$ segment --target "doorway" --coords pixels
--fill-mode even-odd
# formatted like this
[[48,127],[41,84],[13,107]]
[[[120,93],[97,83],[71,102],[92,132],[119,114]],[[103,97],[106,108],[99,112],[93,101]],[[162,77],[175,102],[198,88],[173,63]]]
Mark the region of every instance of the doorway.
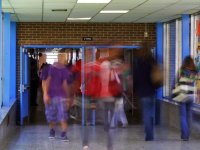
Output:
[[[89,58],[90,62],[95,60],[95,52],[98,50],[103,52],[100,54],[102,57],[106,57],[107,54],[102,51],[105,49],[121,49],[124,54],[124,61],[130,63],[131,69],[133,66],[133,51],[139,46],[78,46],[67,46],[69,45],[57,46],[33,45],[31,46],[24,46],[20,48],[20,123],[22,126],[25,122],[36,123],[46,123],[44,111],[44,106],[42,100],[42,96],[41,92],[38,92],[38,85],[30,84],[33,83],[39,79],[34,80],[35,75],[39,71],[34,66],[38,66],[39,60],[39,53],[46,53],[47,57],[47,62],[51,64],[56,61],[56,57],[57,52],[63,49],[68,50],[69,56],[68,63],[74,64],[78,59],[81,59],[83,65]],[[140,111],[136,109],[130,109],[126,112],[128,117],[130,118],[129,121],[131,124],[138,123],[137,119],[135,120],[131,118],[136,115],[135,111]],[[135,99],[133,89],[131,93],[128,97],[133,105],[137,106],[138,101]],[[80,82],[84,83],[84,67],[85,66],[81,65],[82,74],[81,75],[82,81]],[[85,57],[85,50],[87,49],[91,50],[90,57]],[[81,99],[81,108],[84,108],[84,94],[82,94]],[[84,124],[84,115],[81,115],[80,123]],[[81,114],[84,114],[84,109],[80,109]],[[35,98],[36,96],[36,103],[32,103]],[[37,92],[35,88],[35,87],[37,87]],[[140,118],[139,116],[135,118]]]

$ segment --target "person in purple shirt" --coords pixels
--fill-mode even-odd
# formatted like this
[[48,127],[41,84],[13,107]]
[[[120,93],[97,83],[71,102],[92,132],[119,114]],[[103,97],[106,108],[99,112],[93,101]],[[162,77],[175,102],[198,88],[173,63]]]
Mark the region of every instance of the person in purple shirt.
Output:
[[48,76],[43,86],[44,94],[45,112],[47,120],[49,124],[50,128],[49,138],[51,139],[55,138],[55,127],[56,123],[60,123],[61,125],[62,130],[61,135],[61,140],[64,141],[69,141],[67,136],[67,132],[68,124],[67,125],[68,115],[67,111],[69,96],[69,84],[70,82],[69,71],[65,66],[66,61],[66,57],[65,53],[59,53],[58,56],[58,62],[56,62],[52,65],[45,71],[42,73],[44,77],[45,76],[48,69]]

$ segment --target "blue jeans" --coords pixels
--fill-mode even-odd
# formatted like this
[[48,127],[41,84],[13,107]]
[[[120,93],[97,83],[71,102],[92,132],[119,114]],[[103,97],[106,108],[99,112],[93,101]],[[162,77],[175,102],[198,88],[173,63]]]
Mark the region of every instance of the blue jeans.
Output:
[[155,101],[153,96],[148,96],[150,97],[142,97],[141,99],[142,103],[143,115],[143,119],[145,131],[146,136],[145,139],[146,141],[153,140],[154,138],[154,128],[155,112]]
[[189,130],[190,127],[189,127],[191,115],[191,108],[193,103],[192,101],[190,102],[184,103],[180,103],[180,118],[181,134],[181,139],[185,139],[188,140],[189,138],[190,131]]

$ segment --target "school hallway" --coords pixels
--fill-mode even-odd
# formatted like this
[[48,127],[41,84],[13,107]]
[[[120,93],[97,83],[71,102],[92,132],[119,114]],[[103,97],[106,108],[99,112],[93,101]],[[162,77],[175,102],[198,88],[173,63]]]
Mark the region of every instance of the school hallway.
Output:
[[[195,137],[191,137],[190,141],[180,141],[179,131],[171,129],[169,130],[165,128],[156,127],[155,133],[155,140],[151,142],[145,142],[144,140],[143,127],[138,125],[133,125],[135,126],[130,126],[126,128],[113,129],[114,135],[114,150],[196,150],[200,149],[200,139]],[[68,135],[71,142],[62,142],[57,138],[53,140],[48,139],[48,134],[49,130],[47,125],[32,125],[28,126],[22,127],[17,127],[15,132],[10,135],[2,140],[0,144],[0,150],[81,150],[82,148],[80,130],[81,132],[81,126],[77,125],[70,125]],[[102,126],[98,126],[94,127],[91,126],[90,135],[90,150],[106,150],[106,140],[105,133],[103,130]],[[57,132],[57,136],[59,136],[59,132]]]

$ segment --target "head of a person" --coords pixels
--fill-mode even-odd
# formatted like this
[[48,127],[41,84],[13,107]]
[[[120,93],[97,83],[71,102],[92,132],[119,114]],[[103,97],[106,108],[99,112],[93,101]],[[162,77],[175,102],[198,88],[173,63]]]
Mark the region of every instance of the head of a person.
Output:
[[152,48],[153,47],[151,42],[147,41],[143,41],[140,46],[141,46],[137,52],[137,56],[141,57],[139,58],[147,59],[148,57],[152,57],[153,55],[151,50]]
[[183,61],[182,67],[180,68],[184,69],[188,69],[196,71],[196,66],[195,66],[193,58],[190,56],[186,56]]
[[58,63],[62,64],[66,64],[66,53],[58,53]]
[[39,53],[39,59],[42,63],[46,63],[46,54],[44,53]]

